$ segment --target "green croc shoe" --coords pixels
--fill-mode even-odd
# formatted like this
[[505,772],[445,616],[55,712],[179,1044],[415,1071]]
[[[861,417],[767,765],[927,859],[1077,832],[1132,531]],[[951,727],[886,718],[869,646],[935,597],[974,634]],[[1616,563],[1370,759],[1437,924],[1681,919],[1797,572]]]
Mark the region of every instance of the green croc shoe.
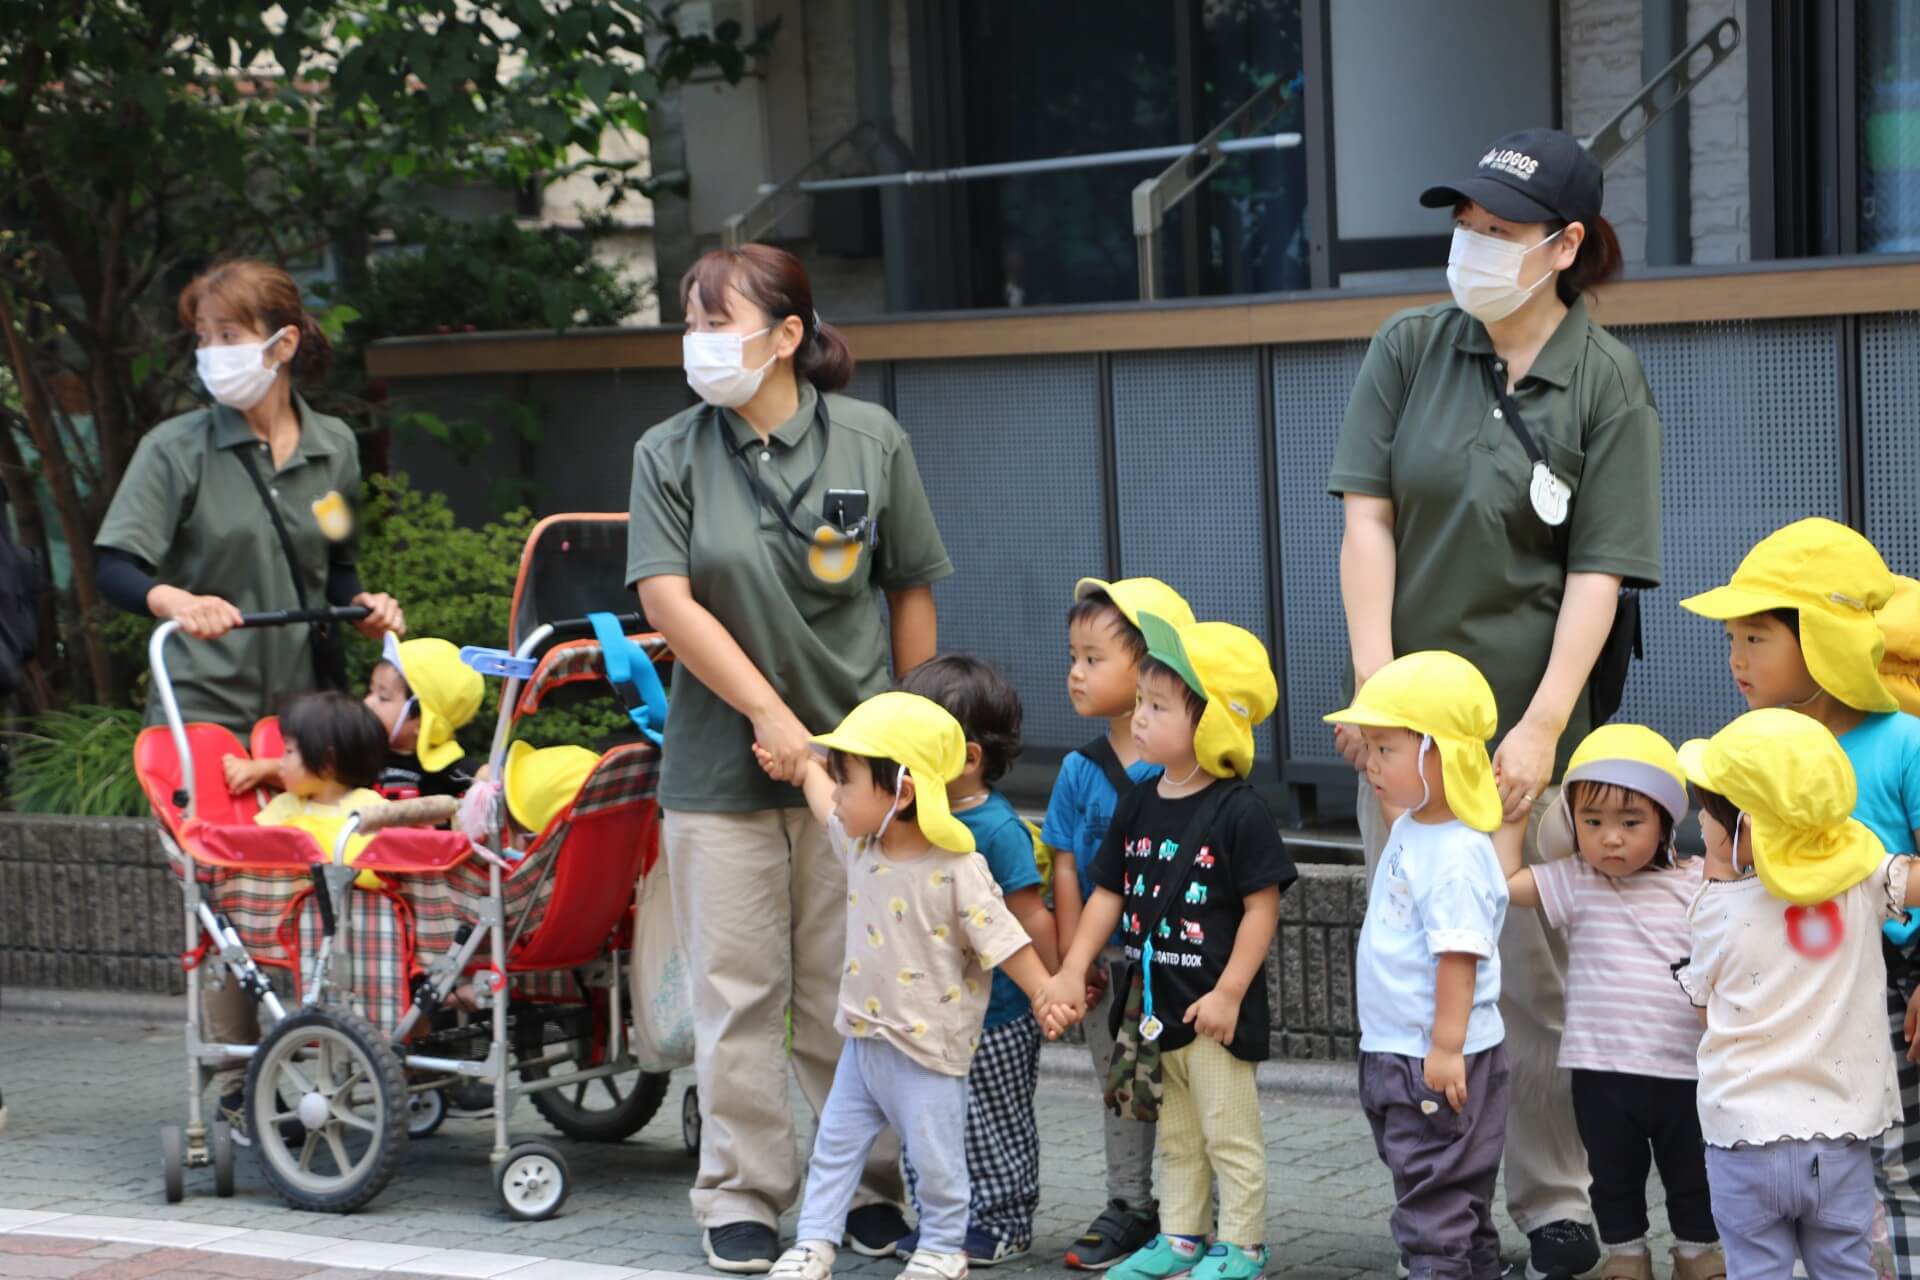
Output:
[[1193,1280],[1256,1280],[1264,1274],[1268,1251],[1262,1246],[1255,1246],[1250,1252],[1232,1243],[1215,1243],[1191,1272]]
[[1176,1248],[1173,1239],[1165,1234],[1158,1234],[1148,1243],[1111,1268],[1107,1273],[1111,1280],[1171,1280],[1188,1275],[1205,1259],[1199,1251],[1189,1255]]

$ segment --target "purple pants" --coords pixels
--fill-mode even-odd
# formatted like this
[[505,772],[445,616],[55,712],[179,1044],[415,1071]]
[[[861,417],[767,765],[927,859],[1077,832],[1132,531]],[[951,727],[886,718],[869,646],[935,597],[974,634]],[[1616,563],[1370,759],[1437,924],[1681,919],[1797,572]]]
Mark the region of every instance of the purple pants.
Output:
[[1719,1228],[1729,1276],[1745,1280],[1785,1280],[1793,1275],[1796,1248],[1809,1276],[1824,1280],[1875,1280],[1869,1240],[1877,1199],[1869,1143],[1864,1140],[1784,1140],[1755,1147],[1706,1148],[1714,1218]]
[[1510,1079],[1503,1045],[1466,1057],[1468,1098],[1465,1108],[1456,1114],[1446,1099],[1425,1087],[1422,1060],[1393,1054],[1361,1053],[1359,1069],[1360,1095],[1380,1155],[1391,1173],[1397,1200],[1390,1226],[1413,1280],[1489,1280],[1502,1274],[1499,1235],[1492,1218],[1491,1201],[1504,1149]]

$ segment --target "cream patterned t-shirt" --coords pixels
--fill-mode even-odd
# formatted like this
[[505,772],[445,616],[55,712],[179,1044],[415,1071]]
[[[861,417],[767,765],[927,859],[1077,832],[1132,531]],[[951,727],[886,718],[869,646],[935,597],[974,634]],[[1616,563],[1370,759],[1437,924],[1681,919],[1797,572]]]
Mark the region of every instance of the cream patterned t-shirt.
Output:
[[871,839],[848,840],[837,818],[829,827],[834,848],[846,866],[848,884],[845,955],[835,1027],[847,1037],[880,1037],[928,1069],[952,1076],[965,1076],[980,1039],[989,993],[988,971],[1031,942],[1011,912],[979,853],[957,854],[937,849],[908,861],[888,859]]

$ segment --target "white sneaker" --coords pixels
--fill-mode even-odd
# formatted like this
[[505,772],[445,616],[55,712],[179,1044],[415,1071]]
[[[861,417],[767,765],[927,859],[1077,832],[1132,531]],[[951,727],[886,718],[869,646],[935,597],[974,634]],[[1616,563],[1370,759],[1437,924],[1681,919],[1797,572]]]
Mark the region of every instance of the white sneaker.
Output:
[[965,1280],[968,1275],[968,1260],[964,1251],[949,1253],[936,1252],[924,1249],[916,1249],[900,1274],[900,1280]]
[[773,1280],[831,1280],[835,1251],[830,1247],[816,1244],[799,1244],[787,1250],[773,1263],[770,1275]]

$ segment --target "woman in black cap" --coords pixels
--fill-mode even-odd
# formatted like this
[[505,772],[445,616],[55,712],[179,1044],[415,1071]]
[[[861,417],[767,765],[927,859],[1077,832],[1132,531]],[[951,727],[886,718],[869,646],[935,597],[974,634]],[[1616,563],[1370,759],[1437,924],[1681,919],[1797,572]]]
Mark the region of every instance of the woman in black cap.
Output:
[[[1636,356],[1590,318],[1585,294],[1621,271],[1619,243],[1601,213],[1603,179],[1599,163],[1565,132],[1535,128],[1495,141],[1465,180],[1424,191],[1421,204],[1453,211],[1454,231],[1447,273],[1454,301],[1400,312],[1375,334],[1348,406],[1328,486],[1345,504],[1340,576],[1355,678],[1359,684],[1399,653],[1442,648],[1468,657],[1489,678],[1499,706],[1496,772],[1510,840],[1524,839],[1528,862],[1539,860],[1534,833],[1572,749],[1591,728],[1586,683],[1612,623],[1621,586],[1652,587],[1658,581],[1660,421]],[[1566,959],[1564,943],[1531,913],[1520,913],[1501,938],[1503,1012],[1512,1077],[1505,1166],[1509,1211],[1531,1242],[1530,1276],[1569,1277],[1588,1272],[1600,1261],[1589,1208],[1587,1156],[1577,1135],[1568,1072],[1557,1067]],[[1389,818],[1363,780],[1358,805],[1370,876],[1389,840]],[[1363,770],[1365,746],[1356,730],[1336,730],[1342,755]]]

